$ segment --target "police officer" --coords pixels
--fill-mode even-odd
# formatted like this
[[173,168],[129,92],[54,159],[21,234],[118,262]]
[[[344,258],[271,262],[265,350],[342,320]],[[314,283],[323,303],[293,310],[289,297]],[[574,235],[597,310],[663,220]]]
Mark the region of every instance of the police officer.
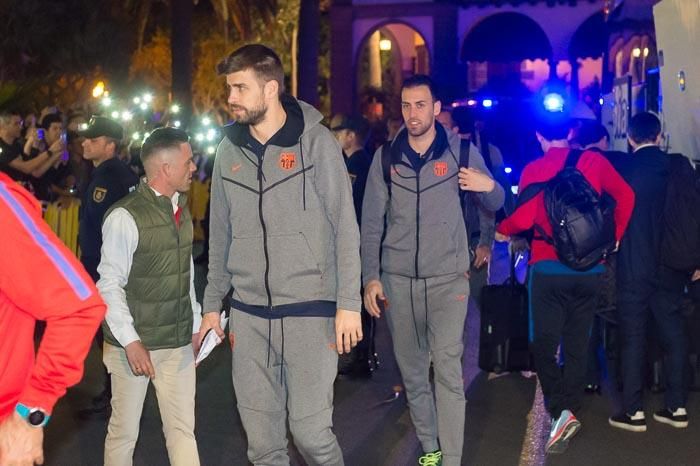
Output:
[[79,243],[81,251],[81,261],[89,273],[95,281],[99,278],[97,274],[97,266],[100,260],[100,250],[102,243],[101,227],[104,214],[111,205],[134,189],[138,183],[138,177],[116,156],[123,136],[123,129],[117,122],[105,117],[93,117],[85,130],[78,132],[85,139],[82,144],[84,151],[83,157],[92,163],[94,168],[91,178],[82,200],[79,231]]
[[[82,199],[79,226],[79,244],[81,252],[81,262],[95,282],[99,279],[97,268],[100,261],[100,251],[102,244],[102,223],[105,212],[117,201],[136,188],[139,178],[117,157],[119,146],[123,138],[123,128],[114,120],[104,117],[95,116],[90,121],[87,128],[78,134],[86,139],[82,143],[84,151],[83,158],[93,163],[94,168],[90,181]],[[110,405],[110,394],[109,379],[105,373],[105,390],[94,399],[91,407],[80,411],[80,417],[88,417],[107,413]],[[102,348],[103,338],[101,330],[97,334],[98,347]]]

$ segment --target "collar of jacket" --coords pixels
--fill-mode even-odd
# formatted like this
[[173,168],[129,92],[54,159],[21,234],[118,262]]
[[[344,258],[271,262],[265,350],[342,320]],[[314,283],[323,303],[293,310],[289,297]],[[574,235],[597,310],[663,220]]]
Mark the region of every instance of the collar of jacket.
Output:
[[[447,134],[442,124],[440,124],[436,121],[435,123],[436,135],[433,149],[429,156],[428,160],[436,160],[441,158],[449,148],[449,143]],[[407,140],[408,136],[407,128],[403,128],[397,135],[391,144],[391,154],[392,164],[402,163],[403,154],[401,148],[403,142]]]
[[[290,147],[297,144],[304,130],[304,117],[302,109],[296,99],[287,94],[283,94],[280,99],[283,108],[286,113],[287,118],[283,126],[268,142],[280,147]],[[233,123],[223,127],[223,131],[227,138],[234,144],[238,146],[242,146],[246,143],[249,133],[249,125],[245,124]]]
[[[164,195],[156,195],[156,194],[147,183],[145,176],[141,180],[137,189],[139,192],[151,202],[162,208],[172,211],[172,203],[171,199]],[[187,206],[187,194],[180,192],[178,198],[178,207],[183,208]]]

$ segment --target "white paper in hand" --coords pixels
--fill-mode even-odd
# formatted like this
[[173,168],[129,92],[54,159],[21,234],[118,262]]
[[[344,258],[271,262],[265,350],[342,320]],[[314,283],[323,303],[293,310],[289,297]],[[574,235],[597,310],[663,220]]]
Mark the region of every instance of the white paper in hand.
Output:
[[[215,347],[222,342],[222,339],[211,329],[207,331],[207,332],[203,340],[195,361],[195,365],[197,365],[208,356]],[[228,319],[225,313],[221,313],[220,324],[221,329],[225,329]]]

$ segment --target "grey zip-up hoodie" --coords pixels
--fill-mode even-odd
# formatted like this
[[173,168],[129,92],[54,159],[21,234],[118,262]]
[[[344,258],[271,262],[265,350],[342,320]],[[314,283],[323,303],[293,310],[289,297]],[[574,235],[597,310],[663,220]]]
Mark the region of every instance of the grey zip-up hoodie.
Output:
[[235,123],[224,128],[225,137],[217,149],[211,185],[210,244],[208,283],[204,297],[204,313],[218,311],[229,288],[233,287],[233,304],[238,309],[264,318],[279,318],[289,316],[334,316],[337,308],[360,312],[360,278],[359,231],[355,216],[350,182],[340,147],[328,129],[321,125],[322,115],[311,106],[286,95],[281,98],[287,117],[284,127],[257,151],[251,146],[248,126]]
[[[431,150],[420,169],[416,171],[409,158],[401,149],[407,141],[407,133],[405,129],[399,132],[391,146],[391,197],[384,179],[381,161],[381,148],[376,152],[368,177],[363,205],[361,245],[363,284],[379,278],[380,271],[413,278],[426,278],[467,272],[469,268],[468,242],[464,218],[460,201],[458,181],[460,140],[454,133],[447,133],[441,124],[436,124],[437,135]],[[484,209],[497,211],[504,203],[504,190],[497,182],[493,191],[488,193],[476,193],[476,197]],[[469,166],[491,175],[477,149],[469,151]],[[386,234],[382,243],[386,217]]]

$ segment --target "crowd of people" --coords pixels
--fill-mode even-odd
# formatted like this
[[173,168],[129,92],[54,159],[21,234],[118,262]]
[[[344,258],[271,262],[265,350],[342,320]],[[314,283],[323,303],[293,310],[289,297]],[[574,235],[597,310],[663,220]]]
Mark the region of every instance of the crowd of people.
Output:
[[[307,464],[343,465],[343,454],[332,428],[334,382],[338,372],[371,375],[374,353],[372,342],[375,319],[386,317],[412,421],[423,452],[416,460],[420,466],[461,465],[466,405],[462,363],[467,302],[483,288],[494,241],[511,241],[534,230],[529,246],[530,346],[552,425],[545,452],[562,453],[582,426],[578,418],[591,348],[589,342],[604,272],[615,255],[616,314],[621,341],[624,410],[608,419],[611,426],[637,432],[645,430],[642,369],[647,323],[652,315],[667,356],[665,402],[653,419],[677,428],[687,427],[687,345],[680,305],[686,291],[697,293],[700,265],[693,241],[700,237],[698,179],[689,160],[660,150],[661,125],[655,114],[641,113],[632,118],[628,135],[633,155],[606,152],[606,132],[594,122],[574,127],[565,109],[540,115],[536,135],[544,154],[526,166],[519,181],[517,203],[505,174],[503,157],[480,123],[458,109],[444,109],[431,78],[419,74],[405,80],[401,88],[401,123],[389,121],[387,142],[367,148],[369,126],[362,116],[336,115],[326,127],[317,109],[285,93],[283,68],[277,53],[261,45],[246,45],[220,61],[216,71],[227,83],[232,124],[225,126],[212,164],[206,287],[201,305],[194,294],[193,226],[186,199],[197,166],[187,132],[171,127],[155,129],[144,141],[136,164],[123,157],[123,128],[109,117],[68,118],[51,111],[23,129],[21,115],[11,111],[0,112],[0,215],[9,239],[0,244],[5,260],[0,271],[0,335],[15,333],[24,357],[18,359],[7,338],[0,339],[0,464],[32,464],[42,459],[42,433],[58,397],[80,379],[84,358],[100,321],[99,342],[105,367],[105,390],[85,413],[110,412],[103,462],[108,466],[132,464],[147,387],[154,384],[171,465],[199,465],[195,433],[196,357],[205,338],[226,341],[221,309],[228,316],[233,380],[238,410],[247,438],[250,463],[288,465],[287,428]],[[77,193],[81,198],[80,265],[42,222],[38,201]],[[32,363],[34,321],[47,321],[37,359]],[[42,272],[48,285],[38,293],[28,275]],[[565,215],[577,211],[586,229]],[[596,242],[595,227],[606,241]]]

